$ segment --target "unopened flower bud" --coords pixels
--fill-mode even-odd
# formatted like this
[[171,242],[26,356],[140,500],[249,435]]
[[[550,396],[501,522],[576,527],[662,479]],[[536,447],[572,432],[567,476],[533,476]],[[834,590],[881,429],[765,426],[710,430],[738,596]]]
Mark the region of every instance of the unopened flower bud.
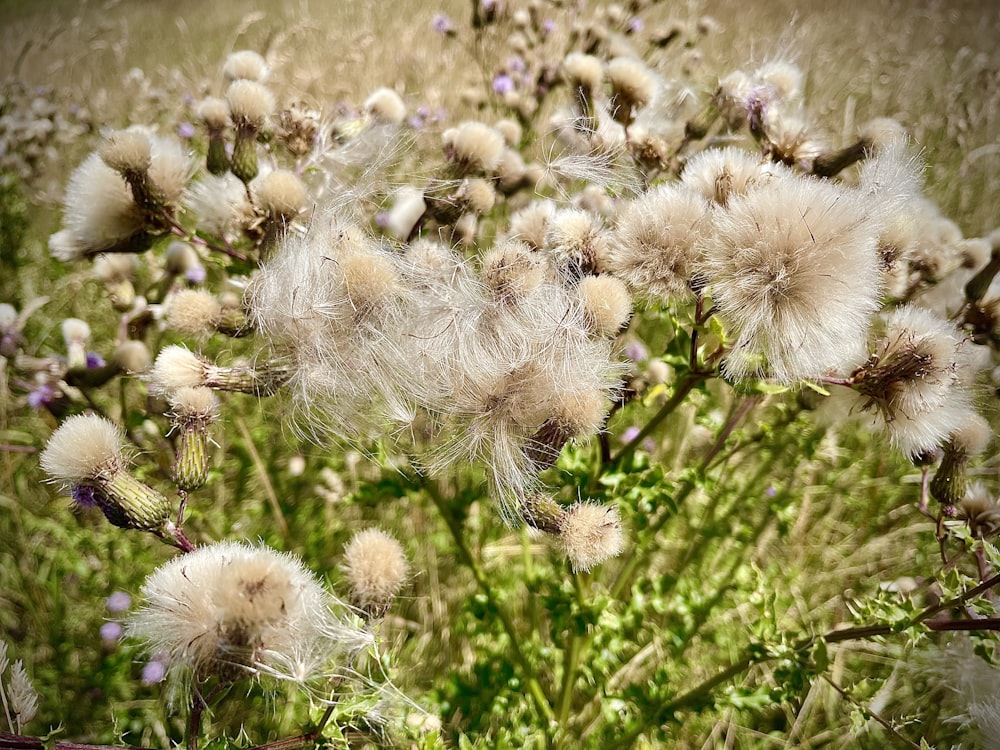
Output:
[[172,478],[179,489],[187,492],[195,490],[203,486],[207,478],[209,465],[209,428],[218,416],[218,400],[211,389],[203,387],[183,387],[170,394],[169,399],[174,427],[179,431],[174,463],[172,469]]

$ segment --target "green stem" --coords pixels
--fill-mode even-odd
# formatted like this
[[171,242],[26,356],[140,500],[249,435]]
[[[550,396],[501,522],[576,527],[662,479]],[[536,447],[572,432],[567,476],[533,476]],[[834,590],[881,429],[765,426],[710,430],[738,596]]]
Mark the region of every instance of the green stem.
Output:
[[[577,668],[584,641],[589,639],[580,636],[574,629],[570,636],[568,645],[564,648],[563,657],[563,678],[559,696],[558,725],[566,729],[569,725],[569,718],[577,672]],[[583,599],[579,576],[575,575],[574,580],[578,602]]]
[[555,721],[555,714],[528,660],[519,646],[519,636],[509,616],[500,605],[485,575],[478,565],[466,543],[461,527],[432,482],[426,482],[423,487],[446,523],[455,543],[462,561],[470,570],[480,589],[492,605],[509,640],[515,661],[521,670],[530,695],[539,711],[549,723]]
[[[983,583],[948,601],[926,608],[912,618],[904,626],[881,624],[829,631],[821,636],[813,636],[802,639],[793,647],[794,652],[805,652],[820,640],[829,644],[888,635],[922,623],[932,631],[954,630],[972,631],[1000,629],[1000,618],[990,618],[944,622],[926,622],[940,612],[960,606],[1000,583],[1000,573]],[[664,704],[656,713],[654,720],[657,725],[662,724],[679,710],[703,702],[720,685],[745,672],[753,666],[787,656],[787,652],[782,654],[769,653],[758,646],[741,659],[685,693]],[[651,722],[644,725],[638,726],[622,737],[617,746],[630,748]]]
[[624,458],[632,454],[645,438],[658,427],[658,425],[680,405],[697,384],[705,380],[707,376],[701,373],[687,372],[676,385],[674,392],[670,398],[634,438],[621,449],[611,460],[611,464],[618,463]]

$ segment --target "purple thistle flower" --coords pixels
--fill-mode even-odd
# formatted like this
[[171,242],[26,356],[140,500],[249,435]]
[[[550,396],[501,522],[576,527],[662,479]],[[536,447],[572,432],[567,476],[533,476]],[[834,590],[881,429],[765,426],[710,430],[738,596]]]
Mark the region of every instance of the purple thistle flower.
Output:
[[189,282],[193,284],[201,284],[206,280],[207,274],[206,269],[200,264],[191,267],[185,271],[184,277]]
[[515,87],[515,81],[508,75],[502,73],[499,74],[493,79],[492,86],[494,92],[500,95],[504,95],[513,91]]
[[520,55],[513,55],[506,61],[506,69],[511,73],[522,73],[526,72],[527,68],[525,61]]
[[86,352],[86,369],[94,369],[104,367],[106,364],[105,360],[101,356],[101,355],[95,352]]
[[54,386],[48,383],[42,383],[28,393],[27,398],[28,405],[33,408],[40,408],[53,402],[58,397],[59,393],[58,389]]
[[556,24],[553,20],[549,19],[542,23],[541,29],[543,34],[543,36],[547,36],[553,32],[556,28]]
[[189,122],[181,122],[177,128],[177,133],[180,138],[187,139],[194,137],[196,130],[193,124]]
[[641,32],[644,27],[644,22],[640,17],[634,16],[627,21],[626,30],[629,33],[636,33]]
[[154,656],[154,659],[144,665],[142,672],[141,681],[143,685],[148,686],[161,682],[166,677],[166,664],[160,659]]
[[630,426],[624,430],[620,438],[622,442],[627,444],[632,442],[640,433],[640,429],[635,426]]
[[123,631],[122,625],[120,623],[111,621],[103,624],[100,629],[100,634],[103,641],[107,643],[113,643],[121,638]]
[[454,34],[454,26],[450,18],[445,14],[439,13],[434,16],[432,22],[432,26],[436,32],[443,34]]
[[109,596],[106,601],[106,605],[109,612],[114,613],[118,613],[126,611],[131,606],[131,598],[126,592],[120,591],[116,591]]
[[385,228],[388,226],[389,218],[389,212],[385,211],[380,211],[375,216],[375,224],[380,228]]
[[100,505],[99,490],[92,486],[88,485],[74,485],[72,489],[72,499],[75,504],[82,508],[90,508]]
[[624,355],[629,359],[635,362],[639,362],[648,358],[648,351],[642,342],[634,341],[627,344],[624,348]]

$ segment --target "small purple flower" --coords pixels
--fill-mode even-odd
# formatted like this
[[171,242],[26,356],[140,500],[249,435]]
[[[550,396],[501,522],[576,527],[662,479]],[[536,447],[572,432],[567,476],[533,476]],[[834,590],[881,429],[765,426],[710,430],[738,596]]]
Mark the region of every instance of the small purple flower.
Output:
[[166,665],[164,661],[154,656],[154,659],[144,665],[142,672],[141,681],[143,685],[148,686],[161,682],[166,677]]
[[94,369],[104,367],[106,364],[105,360],[101,356],[101,355],[95,352],[86,352],[86,369]]
[[424,119],[417,115],[413,115],[408,118],[407,122],[410,127],[414,129],[418,129],[422,128],[425,123]]
[[497,0],[481,0],[481,7],[484,11],[491,12],[497,8]]
[[89,485],[75,485],[72,489],[72,498],[74,503],[83,508],[88,508],[100,505],[99,490]]
[[515,81],[508,75],[500,73],[494,78],[492,84],[493,91],[501,96],[511,92],[515,89]]
[[375,216],[375,223],[378,227],[383,229],[387,227],[389,223],[389,212],[385,211],[380,211]]
[[519,74],[523,73],[528,69],[524,60],[520,55],[514,55],[509,57],[506,63],[506,69],[511,73]]
[[556,28],[556,23],[550,19],[546,19],[542,24],[541,28],[543,36],[547,36],[553,32]]
[[769,485],[765,491],[765,495],[769,498],[774,498],[777,494],[777,489],[773,485]]
[[635,362],[643,361],[648,358],[648,351],[642,342],[637,341],[633,341],[624,346],[624,353],[627,358]]
[[178,135],[180,138],[187,139],[193,138],[196,132],[195,126],[189,122],[183,122],[178,125],[177,130]]
[[119,640],[123,632],[122,624],[112,621],[103,624],[100,629],[100,634],[103,641],[110,644]]
[[54,401],[57,397],[59,393],[56,387],[48,383],[42,383],[28,393],[27,398],[28,405],[33,408],[40,408]]
[[112,613],[118,613],[126,611],[131,606],[131,598],[126,592],[120,591],[116,591],[109,596],[106,601],[107,610]]
[[187,281],[193,284],[201,284],[206,280],[207,274],[206,270],[202,265],[198,264],[191,267],[186,270],[184,276]]
[[621,437],[621,441],[627,444],[632,442],[640,433],[640,429],[635,426],[630,426],[622,433]]
[[644,27],[644,22],[640,17],[634,16],[627,21],[626,30],[629,33],[636,33],[641,32]]
[[432,26],[436,32],[443,34],[454,34],[454,24],[446,14],[440,13],[435,15],[432,21]]

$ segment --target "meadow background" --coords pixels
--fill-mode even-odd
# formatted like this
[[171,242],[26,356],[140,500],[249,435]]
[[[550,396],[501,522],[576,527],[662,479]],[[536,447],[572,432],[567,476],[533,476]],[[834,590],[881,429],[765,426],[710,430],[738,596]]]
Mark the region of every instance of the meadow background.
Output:
[[[612,561],[589,576],[575,575],[539,539],[501,525],[476,476],[458,476],[448,489],[445,514],[411,478],[338,447],[328,449],[295,439],[276,404],[235,394],[227,400],[210,482],[193,506],[190,524],[200,539],[261,538],[276,548],[293,551],[338,587],[340,554],[354,530],[369,523],[391,531],[404,543],[414,575],[381,627],[386,672],[416,706],[394,709],[411,720],[385,737],[358,731],[344,742],[457,747],[611,746],[670,700],[656,685],[692,687],[741,659],[749,642],[790,645],[798,635],[893,618],[900,580],[924,581],[940,572],[933,523],[913,510],[919,474],[863,430],[822,431],[793,409],[774,404],[739,429],[708,496],[690,504],[652,541],[634,532],[652,551],[626,602],[610,602],[605,586],[624,561]],[[51,138],[27,161],[5,159],[0,270],[0,299],[19,307],[42,295],[50,299],[25,330],[33,348],[57,348],[59,321],[72,315],[90,320],[108,306],[101,287],[82,270],[50,259],[46,240],[57,228],[65,178],[106,129],[153,121],[168,133],[190,117],[189,101],[218,91],[220,62],[234,49],[257,49],[273,64],[273,90],[317,108],[356,107],[378,86],[392,87],[413,107],[443,108],[447,122],[505,114],[488,92],[495,67],[506,55],[502,40],[487,38],[478,46],[467,32],[469,3],[283,2],[3,2],[0,6],[0,73],[6,110],[38,98],[65,115],[73,135]],[[788,2],[771,1],[660,3],[642,13],[645,26],[712,18],[711,32],[698,38],[694,77],[710,89],[712,78],[784,53],[803,67],[810,111],[827,130],[848,143],[859,124],[875,116],[893,116],[909,129],[927,164],[926,192],[969,238],[986,234],[1000,223],[1000,5],[992,2]],[[133,643],[102,639],[101,626],[121,618],[105,604],[116,591],[135,597],[145,575],[172,555],[167,547],[68,509],[68,500],[43,482],[36,456],[56,424],[52,416],[26,406],[24,392],[4,378],[0,402],[0,635],[24,663],[41,697],[31,732],[75,741],[164,747],[180,739],[178,719],[167,711],[161,684],[143,685],[144,658]],[[960,741],[962,699],[939,678],[946,635],[913,641],[888,638],[837,644],[822,666],[781,659],[732,675],[728,691],[664,717],[664,727],[635,740],[639,746],[688,747],[949,747]],[[717,426],[728,397],[708,389],[656,433],[664,459],[600,488],[606,499],[649,498],[700,449],[696,437]],[[298,734],[314,714],[303,697],[272,701],[259,691],[232,701],[212,722],[244,747]],[[567,643],[599,623],[602,634],[559,711],[564,731],[550,731],[532,706],[497,606],[516,624],[521,650],[555,695]],[[587,485],[588,448],[563,457],[568,484]],[[433,32],[432,18],[448,13],[460,31],[454,38]],[[978,476],[996,489],[1000,464],[987,457]],[[614,440],[639,417],[628,411],[608,425]],[[995,393],[984,384],[978,398],[995,426]],[[655,68],[678,64],[670,46],[648,61]],[[448,522],[461,517],[467,550],[458,548]],[[424,732],[428,716],[441,723],[441,734]],[[637,511],[625,515],[627,530],[641,521]],[[995,653],[988,637],[979,651]],[[636,697],[627,685],[647,685]]]

